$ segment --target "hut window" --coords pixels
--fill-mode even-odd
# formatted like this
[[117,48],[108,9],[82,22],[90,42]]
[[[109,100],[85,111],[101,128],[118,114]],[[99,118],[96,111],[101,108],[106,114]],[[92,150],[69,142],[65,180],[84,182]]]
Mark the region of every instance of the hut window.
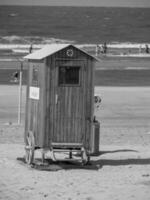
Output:
[[59,85],[79,85],[79,77],[80,67],[78,66],[60,66],[59,69]]

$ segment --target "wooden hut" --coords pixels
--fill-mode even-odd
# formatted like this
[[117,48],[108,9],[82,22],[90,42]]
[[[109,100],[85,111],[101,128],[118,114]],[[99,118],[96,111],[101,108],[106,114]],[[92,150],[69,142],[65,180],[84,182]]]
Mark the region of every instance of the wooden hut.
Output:
[[94,87],[93,83],[94,73],[94,65],[96,58],[90,55],[76,46],[68,44],[52,44],[54,45],[49,45],[26,56],[25,59],[27,59],[29,64],[28,71],[26,106],[25,131],[26,157],[27,163],[32,163],[34,156],[34,150],[38,148],[45,149],[49,149],[54,152],[57,149],[64,149],[71,152],[74,150],[81,150],[82,153],[88,157],[91,149],[91,142],[93,126],[94,98]]

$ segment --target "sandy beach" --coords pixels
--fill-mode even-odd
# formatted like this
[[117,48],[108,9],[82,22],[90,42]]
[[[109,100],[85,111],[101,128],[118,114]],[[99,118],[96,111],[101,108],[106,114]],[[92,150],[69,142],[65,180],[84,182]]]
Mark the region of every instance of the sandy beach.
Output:
[[[0,105],[1,109],[5,105],[9,105],[8,112],[15,113],[11,119],[13,123],[8,125],[9,120],[7,112],[4,119],[1,113],[0,134],[0,199],[6,200],[47,199],[54,199],[75,200],[79,199],[92,200],[142,200],[149,200],[150,196],[150,152],[149,148],[150,140],[150,125],[149,121],[150,111],[149,109],[150,87],[95,87],[95,93],[100,95],[102,99],[102,103],[100,109],[96,111],[97,119],[101,122],[100,135],[100,155],[91,157],[91,164],[88,166],[81,166],[80,163],[72,162],[67,163],[63,162],[55,164],[53,170],[43,171],[32,168],[23,163],[19,158],[23,158],[24,154],[24,143],[23,139],[24,127],[24,117],[22,117],[22,125],[16,125],[17,115],[17,101],[16,97],[17,91],[17,86],[0,86],[1,92],[1,100]],[[23,99],[25,96],[25,86],[23,89]],[[23,105],[22,113],[24,116],[24,100]]]
[[[108,1],[88,1],[84,0],[80,1],[67,0],[57,1],[28,1],[7,0],[0,3],[0,22],[1,26],[0,33],[0,200],[150,200],[150,99],[150,36],[149,32],[150,7],[148,0],[138,1],[140,0],[116,2],[118,0]],[[33,165],[27,165],[24,158],[25,154],[24,133],[26,94],[27,74],[28,62],[23,59],[29,52],[33,52],[45,45],[54,44],[64,44],[64,43],[77,45],[81,49],[98,58],[96,65],[94,78],[95,92],[102,99],[99,109],[95,110],[96,119],[100,122],[100,130],[99,151],[97,155],[91,155],[91,159],[89,165],[82,165],[80,154],[73,154],[73,159],[68,159],[66,152],[56,154],[57,161],[53,162],[48,151],[45,156],[45,164],[41,166],[41,153],[39,149],[35,151],[35,159]],[[22,69],[21,113],[18,113],[19,107],[19,73]],[[58,96],[56,92],[55,102],[58,103]],[[50,76],[49,81],[54,77],[55,73]],[[49,118],[50,109],[45,116]],[[91,117],[84,116],[91,122]],[[73,55],[68,54],[66,59]],[[78,79],[85,78],[80,75]],[[72,61],[67,64],[70,67]],[[44,114],[40,119],[42,121]],[[64,60],[65,53],[62,57]],[[38,110],[33,106],[34,110]]]

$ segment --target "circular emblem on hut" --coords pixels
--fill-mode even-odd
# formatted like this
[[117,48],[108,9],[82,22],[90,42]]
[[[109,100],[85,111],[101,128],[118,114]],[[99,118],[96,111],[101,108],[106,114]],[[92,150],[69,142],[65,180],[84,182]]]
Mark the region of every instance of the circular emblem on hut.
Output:
[[68,57],[72,57],[73,55],[73,50],[72,49],[68,49],[66,52],[66,53]]

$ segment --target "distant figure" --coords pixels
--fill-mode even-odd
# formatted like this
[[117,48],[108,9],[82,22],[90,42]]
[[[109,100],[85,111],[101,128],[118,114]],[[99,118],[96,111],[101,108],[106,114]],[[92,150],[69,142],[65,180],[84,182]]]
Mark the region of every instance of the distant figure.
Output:
[[139,49],[139,53],[142,53],[142,46],[140,44]]
[[19,73],[20,72],[16,71],[12,74],[12,78],[11,82],[13,82],[17,83],[19,78]]
[[104,49],[102,44],[100,47],[100,53],[104,53]]
[[145,46],[145,53],[149,53],[149,48],[147,44]]
[[100,47],[97,43],[96,48],[96,56],[98,56],[100,52]]
[[103,47],[103,53],[106,54],[107,52],[107,46],[106,42],[104,42]]
[[106,51],[107,47],[104,45],[96,45],[96,56],[97,56],[102,53],[103,55],[107,50]]
[[29,53],[32,53],[33,48],[31,43],[29,50]]

